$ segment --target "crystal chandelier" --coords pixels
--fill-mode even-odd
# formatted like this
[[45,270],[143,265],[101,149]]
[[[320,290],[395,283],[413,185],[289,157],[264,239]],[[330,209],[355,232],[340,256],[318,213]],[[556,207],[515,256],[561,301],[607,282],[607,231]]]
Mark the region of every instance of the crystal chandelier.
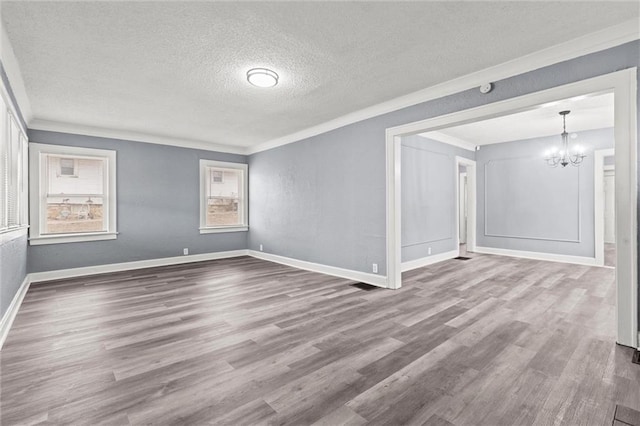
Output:
[[561,135],[562,141],[561,151],[555,148],[545,154],[545,159],[548,165],[552,167],[556,167],[559,165],[565,167],[570,164],[578,167],[586,156],[581,147],[576,146],[572,153],[568,146],[568,134],[566,130],[566,116],[571,112],[568,110],[559,112],[559,113],[563,118],[563,131]]

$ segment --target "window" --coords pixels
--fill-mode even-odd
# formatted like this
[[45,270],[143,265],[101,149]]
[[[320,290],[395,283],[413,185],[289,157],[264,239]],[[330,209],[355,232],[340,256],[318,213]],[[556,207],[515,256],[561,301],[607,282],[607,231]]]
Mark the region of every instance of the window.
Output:
[[246,164],[222,162],[207,160],[200,160],[201,194],[200,233],[243,231],[248,231],[247,184],[248,167]]
[[211,171],[212,183],[223,183],[224,171],[220,170],[213,170]]
[[60,158],[59,162],[60,166],[60,170],[59,175],[61,176],[74,177],[78,177],[76,170],[76,159],[72,158]]
[[27,225],[27,200],[26,183],[27,139],[13,112],[9,108],[3,97],[0,96],[0,204],[0,233],[7,236],[10,231],[25,229]]
[[52,145],[31,144],[31,201],[32,205],[30,241],[32,245],[116,239],[116,194],[115,175],[116,155],[115,151]]

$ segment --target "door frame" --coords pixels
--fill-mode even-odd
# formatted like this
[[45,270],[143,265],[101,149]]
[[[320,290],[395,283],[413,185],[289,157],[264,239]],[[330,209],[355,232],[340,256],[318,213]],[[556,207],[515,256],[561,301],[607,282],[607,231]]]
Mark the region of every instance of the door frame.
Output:
[[459,222],[460,214],[459,210],[460,188],[460,176],[459,169],[460,165],[466,166],[467,184],[467,197],[466,201],[467,213],[467,225],[466,236],[467,252],[475,252],[476,241],[476,161],[457,156],[455,157],[456,177],[456,220],[458,224],[456,227],[456,235],[455,239],[458,245],[458,255],[460,255],[459,248],[459,240],[460,236],[459,229]]
[[540,105],[582,95],[603,92],[614,92],[614,105],[616,189],[616,234],[617,246],[616,290],[617,343],[638,348],[638,282],[637,181],[637,66],[627,69],[588,79],[440,116],[386,129],[386,220],[387,288],[398,289],[402,285],[401,262],[401,160],[400,150],[401,137],[441,129],[528,110]]

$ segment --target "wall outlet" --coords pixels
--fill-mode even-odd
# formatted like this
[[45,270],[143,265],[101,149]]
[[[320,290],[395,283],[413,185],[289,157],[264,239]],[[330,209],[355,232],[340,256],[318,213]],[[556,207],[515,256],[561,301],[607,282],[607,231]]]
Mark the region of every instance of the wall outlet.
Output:
[[372,269],[373,273],[378,273],[378,265],[375,263],[372,264]]
[[188,248],[184,248],[183,251],[183,255],[187,255],[189,254],[189,250]]
[[259,246],[259,249],[262,253],[263,249],[263,245],[261,243]]
[[428,247],[428,255],[431,255],[432,254],[432,250],[431,247]]

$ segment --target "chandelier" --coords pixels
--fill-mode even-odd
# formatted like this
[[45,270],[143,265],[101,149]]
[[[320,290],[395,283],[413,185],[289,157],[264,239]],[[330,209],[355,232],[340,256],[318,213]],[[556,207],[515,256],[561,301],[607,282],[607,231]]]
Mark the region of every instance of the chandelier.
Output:
[[560,150],[555,148],[545,154],[545,159],[548,165],[552,167],[556,167],[559,165],[565,167],[570,164],[578,167],[586,156],[582,148],[577,145],[573,151],[569,151],[568,142],[568,134],[566,130],[566,116],[571,112],[568,110],[559,112],[559,113],[563,118],[563,131],[561,135],[562,141],[562,146]]

